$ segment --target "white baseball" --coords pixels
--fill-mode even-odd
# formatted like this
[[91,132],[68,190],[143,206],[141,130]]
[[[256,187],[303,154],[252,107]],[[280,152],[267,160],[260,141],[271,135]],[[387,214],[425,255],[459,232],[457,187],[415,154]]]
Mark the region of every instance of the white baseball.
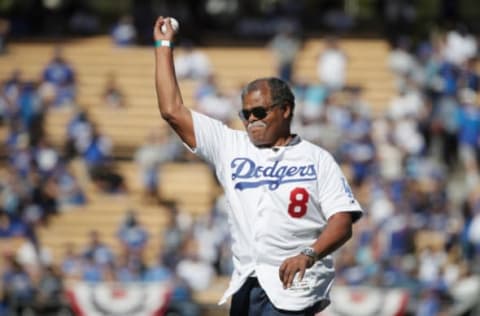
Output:
[[179,27],[179,22],[174,17],[170,17],[169,16],[168,21],[161,26],[161,29],[162,33],[166,33],[167,31],[166,23],[170,22],[172,28],[175,33],[178,31]]

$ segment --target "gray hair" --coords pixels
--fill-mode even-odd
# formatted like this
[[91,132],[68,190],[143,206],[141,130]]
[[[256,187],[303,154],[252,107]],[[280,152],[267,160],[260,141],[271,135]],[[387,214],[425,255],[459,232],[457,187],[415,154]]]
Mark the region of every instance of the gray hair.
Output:
[[264,78],[260,78],[250,82],[243,89],[241,93],[241,97],[242,103],[247,95],[253,91],[259,90],[264,83],[267,83],[270,91],[271,99],[272,104],[289,105],[293,114],[295,103],[295,98],[293,93],[288,84],[284,81],[278,78],[272,77],[268,77]]

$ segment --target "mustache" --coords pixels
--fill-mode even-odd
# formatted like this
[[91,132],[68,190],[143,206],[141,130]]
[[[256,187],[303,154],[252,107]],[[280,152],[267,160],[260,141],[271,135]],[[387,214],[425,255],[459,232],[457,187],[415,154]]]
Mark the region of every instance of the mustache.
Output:
[[247,125],[247,129],[249,129],[255,127],[265,127],[268,125],[265,122],[261,121],[254,121],[252,122]]

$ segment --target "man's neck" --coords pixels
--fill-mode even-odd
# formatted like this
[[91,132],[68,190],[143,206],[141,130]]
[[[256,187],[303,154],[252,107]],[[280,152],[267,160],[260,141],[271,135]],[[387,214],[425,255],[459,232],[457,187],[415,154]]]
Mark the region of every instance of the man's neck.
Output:
[[278,139],[272,147],[287,146],[289,146],[288,145],[294,137],[295,136],[289,133],[286,137],[282,137]]
[[288,146],[291,142],[296,136],[295,134],[290,134],[290,132],[287,136],[278,138],[273,144],[271,144],[257,145],[258,148],[270,148],[279,147]]

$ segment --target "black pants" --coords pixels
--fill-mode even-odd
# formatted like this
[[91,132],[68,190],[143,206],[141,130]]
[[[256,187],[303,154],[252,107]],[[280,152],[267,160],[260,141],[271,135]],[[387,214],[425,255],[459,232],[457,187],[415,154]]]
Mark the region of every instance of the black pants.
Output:
[[288,311],[275,308],[260,285],[257,279],[250,277],[238,291],[233,295],[230,310],[230,316],[314,316],[316,312],[321,311],[326,305],[324,301],[321,301],[306,309],[301,311]]

